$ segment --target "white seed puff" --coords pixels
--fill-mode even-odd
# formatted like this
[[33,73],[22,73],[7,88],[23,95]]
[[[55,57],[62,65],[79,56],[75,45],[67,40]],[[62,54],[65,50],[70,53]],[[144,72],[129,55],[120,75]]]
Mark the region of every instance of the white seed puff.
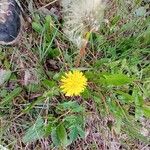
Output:
[[103,1],[101,0],[61,0],[63,16],[64,18],[64,32],[72,42],[76,44],[79,48],[82,44],[83,39],[84,41],[84,37],[87,32],[96,31],[98,30],[103,19],[105,5]]

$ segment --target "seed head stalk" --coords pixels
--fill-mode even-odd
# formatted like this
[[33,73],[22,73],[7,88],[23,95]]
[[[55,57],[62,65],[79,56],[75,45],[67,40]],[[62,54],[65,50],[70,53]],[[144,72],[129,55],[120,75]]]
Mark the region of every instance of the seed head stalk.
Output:
[[80,51],[79,49],[79,53],[75,62],[75,66],[76,68],[80,66],[80,63],[82,59],[86,54],[86,49],[91,33],[92,32],[87,32],[85,35],[85,37],[82,45],[81,46]]

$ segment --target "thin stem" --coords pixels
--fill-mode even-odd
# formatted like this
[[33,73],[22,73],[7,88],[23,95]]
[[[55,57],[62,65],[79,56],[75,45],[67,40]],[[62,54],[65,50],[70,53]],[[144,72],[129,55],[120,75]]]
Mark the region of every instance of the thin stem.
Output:
[[85,56],[86,52],[86,48],[91,34],[91,30],[90,32],[86,32],[84,38],[84,40],[80,49],[79,53],[77,57],[77,59],[75,63],[75,67],[79,67],[80,65],[81,59]]

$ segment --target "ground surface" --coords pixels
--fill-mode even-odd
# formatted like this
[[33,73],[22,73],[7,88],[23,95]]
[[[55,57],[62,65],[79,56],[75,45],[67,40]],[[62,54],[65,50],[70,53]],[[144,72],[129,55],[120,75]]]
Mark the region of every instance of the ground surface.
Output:
[[59,90],[60,79],[63,74],[68,71],[75,68],[75,61],[79,53],[79,49],[73,44],[63,32],[63,17],[59,1],[34,0],[32,1],[21,2],[24,11],[25,22],[22,37],[20,41],[16,46],[10,47],[0,46],[0,89],[0,149],[25,150],[49,150],[54,149],[101,150],[117,150],[121,149],[130,150],[149,150],[150,122],[150,64],[150,30],[149,3],[143,2],[139,0],[128,1],[118,0],[109,1],[106,5],[104,19],[98,32],[91,34],[89,41],[86,48],[86,54],[82,59],[80,65],[77,69],[83,71],[88,80],[88,87],[81,96],[73,97],[65,97],[63,93]]

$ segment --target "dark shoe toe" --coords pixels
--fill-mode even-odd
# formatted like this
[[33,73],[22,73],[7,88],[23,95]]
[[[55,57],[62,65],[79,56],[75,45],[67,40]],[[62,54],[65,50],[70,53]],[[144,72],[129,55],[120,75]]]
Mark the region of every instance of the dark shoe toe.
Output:
[[21,11],[18,5],[15,1],[16,0],[10,0],[8,1],[12,3],[13,4],[9,4],[8,10],[9,14],[7,15],[5,20],[7,21],[0,23],[0,44],[4,44],[8,45],[10,43],[14,43],[18,36],[20,32],[21,28]]

